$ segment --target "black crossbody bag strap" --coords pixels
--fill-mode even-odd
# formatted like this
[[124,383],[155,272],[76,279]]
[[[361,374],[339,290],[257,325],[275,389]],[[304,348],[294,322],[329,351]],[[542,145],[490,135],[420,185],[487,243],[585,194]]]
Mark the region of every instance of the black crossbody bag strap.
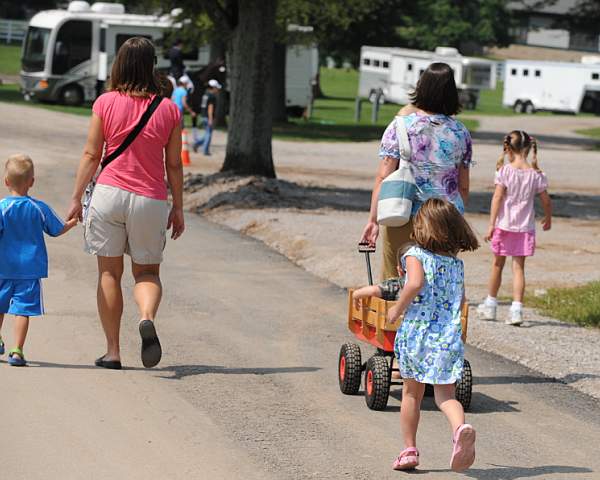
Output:
[[101,164],[101,171],[109,165],[114,160],[122,154],[131,144],[147,124],[152,115],[162,101],[164,97],[157,95],[155,97],[141,117],[138,123],[134,128],[127,136],[122,143],[116,150],[106,157],[104,159]]

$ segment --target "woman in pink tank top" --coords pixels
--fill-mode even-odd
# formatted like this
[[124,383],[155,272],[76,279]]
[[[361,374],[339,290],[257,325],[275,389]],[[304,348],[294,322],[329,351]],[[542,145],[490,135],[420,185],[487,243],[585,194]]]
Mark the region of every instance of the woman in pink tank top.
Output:
[[[109,91],[98,98],[94,104],[87,142],[78,170],[68,219],[77,218],[84,223],[85,251],[96,256],[99,270],[98,293],[98,310],[107,341],[106,353],[96,360],[96,366],[113,369],[121,369],[119,333],[123,304],[121,285],[125,253],[131,257],[133,275],[135,280],[134,296],[137,303],[140,317],[141,352],[142,362],[145,367],[153,367],[159,363],[162,352],[154,324],[162,293],[159,271],[166,239],[166,230],[172,229],[171,238],[176,239],[184,232],[183,201],[183,172],[180,159],[181,145],[180,112],[169,99],[162,99],[142,129],[126,149],[101,171],[84,219],[81,200],[85,189],[97,170],[104,153],[104,159],[115,152],[134,129],[157,96],[162,94],[162,88],[155,71],[155,48],[146,38],[136,37],[126,41],[117,53],[111,72]],[[167,201],[169,187],[172,198],[172,206]]]

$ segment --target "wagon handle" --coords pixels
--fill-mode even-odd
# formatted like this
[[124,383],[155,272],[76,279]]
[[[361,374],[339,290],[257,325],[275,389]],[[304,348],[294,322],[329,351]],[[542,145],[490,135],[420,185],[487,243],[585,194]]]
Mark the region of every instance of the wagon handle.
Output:
[[374,253],[376,250],[375,246],[370,244],[366,242],[360,242],[358,245],[358,249],[359,253],[364,253],[365,255],[367,269],[368,279],[369,285],[373,285],[372,268],[371,269],[370,253]]

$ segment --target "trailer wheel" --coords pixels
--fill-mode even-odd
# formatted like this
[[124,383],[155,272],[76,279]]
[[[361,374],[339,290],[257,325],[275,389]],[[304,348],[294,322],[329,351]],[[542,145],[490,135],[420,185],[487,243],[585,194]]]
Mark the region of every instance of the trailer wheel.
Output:
[[339,386],[342,393],[348,395],[353,395],[357,393],[360,387],[362,370],[361,353],[359,346],[352,343],[347,343],[341,346],[339,357],[338,366],[338,374]]
[[534,105],[531,101],[526,101],[523,107],[523,112],[527,114],[534,114],[536,111]]
[[82,89],[78,85],[72,84],[64,87],[61,91],[60,98],[60,102],[65,105],[72,106],[78,106],[82,104],[84,99]]
[[513,107],[513,111],[516,113],[522,113],[524,112],[523,107],[523,103],[519,100],[517,100],[514,105]]
[[472,377],[472,372],[469,361],[465,359],[464,361],[462,377],[456,384],[456,399],[460,402],[466,412],[471,404],[473,380]]
[[368,408],[372,410],[383,410],[387,405],[389,394],[390,383],[389,364],[384,356],[374,355],[367,362],[365,373],[365,398]]

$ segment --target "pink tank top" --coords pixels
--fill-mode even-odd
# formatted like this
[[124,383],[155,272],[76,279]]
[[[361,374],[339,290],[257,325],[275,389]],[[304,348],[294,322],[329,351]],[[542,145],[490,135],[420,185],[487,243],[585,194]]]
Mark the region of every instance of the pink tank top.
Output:
[[[98,183],[116,187],[143,196],[160,200],[167,200],[167,187],[165,179],[164,150],[169,140],[172,131],[180,122],[180,112],[170,99],[163,99],[144,128],[125,152],[106,167],[98,179]],[[129,133],[133,129],[153,98],[136,98],[116,92],[109,92],[100,96],[93,105],[93,111],[102,121],[105,144],[105,156],[111,154],[123,141]]]

